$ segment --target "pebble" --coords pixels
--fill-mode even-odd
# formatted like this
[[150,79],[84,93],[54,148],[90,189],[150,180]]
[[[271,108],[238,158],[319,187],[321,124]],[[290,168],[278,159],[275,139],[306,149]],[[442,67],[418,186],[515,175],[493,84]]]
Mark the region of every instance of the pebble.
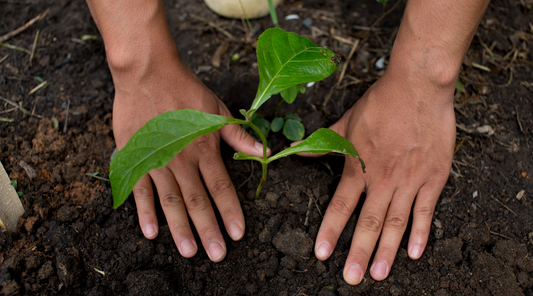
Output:
[[307,27],[305,28],[309,28],[313,25],[313,21],[312,19],[308,17],[309,18],[305,18],[302,22],[303,26]]

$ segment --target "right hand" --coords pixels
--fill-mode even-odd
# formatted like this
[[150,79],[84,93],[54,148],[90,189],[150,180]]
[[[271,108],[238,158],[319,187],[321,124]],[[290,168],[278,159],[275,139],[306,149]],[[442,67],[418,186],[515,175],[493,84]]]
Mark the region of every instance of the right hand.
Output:
[[[238,125],[227,125],[220,130],[198,138],[181,151],[166,167],[154,170],[140,179],[133,190],[141,228],[146,238],[153,239],[158,235],[158,222],[155,209],[152,181],[155,185],[168,225],[180,254],[185,257],[193,257],[198,249],[188,219],[189,215],[194,224],[209,258],[216,263],[225,257],[226,247],[207,193],[202,183],[203,180],[222,217],[227,232],[233,240],[238,241],[243,237],[245,228],[244,217],[234,187],[226,170],[219,149],[220,137],[236,150],[262,157],[262,145]],[[113,128],[117,149],[123,148],[134,133],[153,117],[167,111],[189,108],[209,113],[232,117],[224,104],[192,73],[184,65],[175,54],[170,59],[138,62],[146,67],[115,68],[110,64],[115,86],[115,99],[113,109]]]

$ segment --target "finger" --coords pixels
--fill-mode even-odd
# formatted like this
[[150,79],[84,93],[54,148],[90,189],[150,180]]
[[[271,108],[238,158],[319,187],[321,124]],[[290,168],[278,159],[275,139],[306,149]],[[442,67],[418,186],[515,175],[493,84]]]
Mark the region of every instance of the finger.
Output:
[[154,239],[158,234],[158,224],[154,201],[154,196],[151,179],[148,174],[141,177],[133,189],[133,193],[135,201],[137,207],[137,211],[139,219],[139,223],[142,231],[144,235],[147,239]]
[[438,184],[427,183],[420,189],[416,197],[413,212],[413,220],[409,242],[408,247],[408,253],[411,259],[416,259],[420,258],[426,246],[433,218],[434,210],[440,194],[445,184],[445,181]]
[[323,221],[318,232],[315,247],[315,255],[320,260],[326,260],[331,255],[336,244],[345,226],[352,214],[364,189],[364,184],[361,177],[355,167],[355,161],[346,156],[344,171],[337,189],[332,199],[329,204]]
[[157,189],[162,208],[168,223],[169,229],[173,237],[175,243],[181,255],[187,258],[193,257],[197,251],[197,245],[190,227],[186,209],[180,190],[173,174],[167,167],[154,170],[150,173]]
[[[204,189],[202,182],[198,173],[198,167],[190,161],[179,161],[179,167],[173,163],[169,166],[176,177],[184,199],[187,211],[200,237],[202,244],[208,255],[213,262],[218,262],[224,259],[226,253],[226,249],[224,241],[216,220],[214,212],[207,194]],[[198,142],[202,142],[206,137],[205,136],[195,140],[196,146],[194,149],[198,149],[203,156],[205,153],[204,149],[198,147]]]
[[385,279],[388,275],[392,266],[408,222],[409,216],[413,202],[417,190],[413,188],[409,190],[405,190],[397,189],[393,196],[384,222],[379,245],[372,264],[370,268],[370,273],[373,279],[380,281]]
[[380,235],[389,203],[394,191],[388,191],[390,187],[382,186],[375,190],[369,190],[367,194],[367,198],[364,204],[356,226],[350,250],[344,269],[344,278],[347,283],[351,285],[356,285],[360,283],[364,275],[377,241]]
[[[238,151],[253,155],[259,157],[263,158],[263,145],[259,142],[245,130],[241,126],[236,124],[228,125],[221,128],[220,133],[223,140],[236,151]],[[228,117],[233,117],[225,105],[219,100],[219,114]],[[267,156],[271,155],[271,150],[267,147]]]
[[235,189],[225,167],[219,153],[211,153],[200,159],[199,168],[208,189],[221,215],[228,233],[233,240],[236,241],[240,240],[243,236],[245,227],[244,218]]

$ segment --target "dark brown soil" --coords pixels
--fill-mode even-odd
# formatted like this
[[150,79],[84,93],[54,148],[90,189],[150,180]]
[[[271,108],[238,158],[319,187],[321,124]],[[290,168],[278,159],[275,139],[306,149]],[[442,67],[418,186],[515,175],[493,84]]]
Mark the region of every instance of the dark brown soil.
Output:
[[[438,203],[427,249],[420,260],[412,261],[406,253],[408,232],[404,238],[389,277],[381,282],[374,282],[368,275],[361,285],[352,288],[343,281],[342,272],[357,217],[357,211],[343,233],[332,257],[323,263],[314,257],[312,246],[325,210],[342,172],[343,158],[332,156],[320,159],[304,159],[294,156],[272,164],[261,200],[251,198],[260,177],[259,165],[255,165],[251,180],[245,183],[252,171],[251,162],[232,161],[230,148],[223,146],[223,155],[232,179],[238,190],[247,223],[247,233],[241,242],[234,242],[225,234],[228,252],[226,260],[213,264],[202,250],[192,260],[180,257],[166,226],[162,226],[158,238],[151,242],[143,237],[137,221],[135,204],[130,200],[117,210],[113,210],[110,183],[85,175],[99,171],[101,177],[107,177],[110,157],[114,149],[111,116],[114,91],[101,39],[82,41],[83,35],[99,35],[83,0],[40,1],[36,0],[0,0],[0,35],[10,32],[50,7],[44,19],[5,42],[31,50],[38,29],[39,36],[31,64],[27,53],[0,46],[0,96],[28,110],[32,118],[2,100],[0,106],[0,158],[11,178],[17,180],[26,212],[19,222],[19,234],[10,236],[0,231],[0,295],[13,295],[390,295],[533,295],[533,103],[533,11],[527,8],[528,1],[494,0],[490,5],[465,60],[460,78],[466,92],[456,94],[457,138],[458,148],[450,177]],[[165,1],[169,23],[183,61],[238,115],[238,109],[248,107],[255,93],[258,80],[253,43],[231,42],[219,68],[211,67],[211,58],[216,49],[227,37],[221,33],[221,28],[240,39],[246,35],[246,27],[239,21],[218,18],[200,1]],[[375,61],[389,52],[405,6],[401,5],[384,19],[350,63],[347,74],[363,81],[336,91],[325,108],[322,103],[339,77],[339,73],[315,85],[293,105],[283,107],[281,112],[293,112],[302,117],[309,131],[332,124],[355,102],[382,72],[375,67]],[[347,38],[363,38],[367,28],[384,12],[382,6],[373,0],[356,1],[342,0],[288,0],[278,10],[282,27],[310,37],[317,44],[329,47],[345,60],[352,46],[334,39],[331,33]],[[253,39],[272,24],[269,18],[250,21],[254,29]],[[260,111],[266,116],[273,116],[277,103],[275,98]],[[273,150],[279,150],[289,144],[280,137],[271,138]],[[304,226],[310,197],[318,199],[318,207],[311,208],[308,226]],[[36,75],[47,81],[46,87],[28,94],[38,83]],[[22,160],[36,171],[33,180],[20,164]],[[494,134],[479,132],[475,128],[488,125]],[[314,30],[301,25],[305,18],[312,19]],[[299,14],[300,20],[284,21],[287,14]],[[235,52],[241,57],[237,62],[230,59]],[[523,190],[523,198],[516,197]]]

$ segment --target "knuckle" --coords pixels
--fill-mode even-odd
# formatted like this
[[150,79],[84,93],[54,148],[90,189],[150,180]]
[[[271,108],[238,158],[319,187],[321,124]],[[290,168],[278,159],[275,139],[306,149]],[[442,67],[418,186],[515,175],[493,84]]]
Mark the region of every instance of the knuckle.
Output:
[[209,134],[198,138],[194,141],[195,147],[198,152],[202,154],[208,153],[212,151],[217,148],[217,142],[214,135],[213,134]]
[[382,227],[382,221],[377,216],[373,215],[371,215],[361,216],[357,224],[357,226],[359,226],[363,228],[372,232],[380,232]]
[[183,203],[183,199],[182,198],[179,194],[172,192],[171,193],[167,193],[161,196],[160,197],[160,202],[162,207],[166,208],[171,207],[175,207]]
[[206,210],[210,207],[210,203],[208,198],[204,195],[198,194],[195,194],[188,196],[186,202],[187,210],[190,212],[202,212]]
[[198,230],[198,233],[201,238],[209,239],[210,238],[217,236],[220,231],[218,227],[215,227],[209,226]]
[[233,188],[233,184],[228,180],[224,179],[219,179],[214,181],[212,185],[209,189],[210,192],[212,197],[215,198],[219,196],[225,195],[227,193]]
[[397,216],[392,216],[394,217],[387,218],[385,222],[385,227],[390,227],[396,229],[401,230],[405,229],[408,220],[403,217]]
[[328,210],[331,210],[334,215],[347,216],[351,216],[351,215],[353,211],[348,205],[346,201],[346,198],[338,196],[335,196],[331,201],[328,207]]
[[137,199],[141,199],[143,200],[151,197],[153,193],[152,194],[152,190],[146,187],[142,186],[135,186],[132,191],[135,198]]
[[415,206],[413,210],[413,214],[423,219],[430,219],[433,217],[434,209],[432,206],[426,205],[423,205],[419,206]]

